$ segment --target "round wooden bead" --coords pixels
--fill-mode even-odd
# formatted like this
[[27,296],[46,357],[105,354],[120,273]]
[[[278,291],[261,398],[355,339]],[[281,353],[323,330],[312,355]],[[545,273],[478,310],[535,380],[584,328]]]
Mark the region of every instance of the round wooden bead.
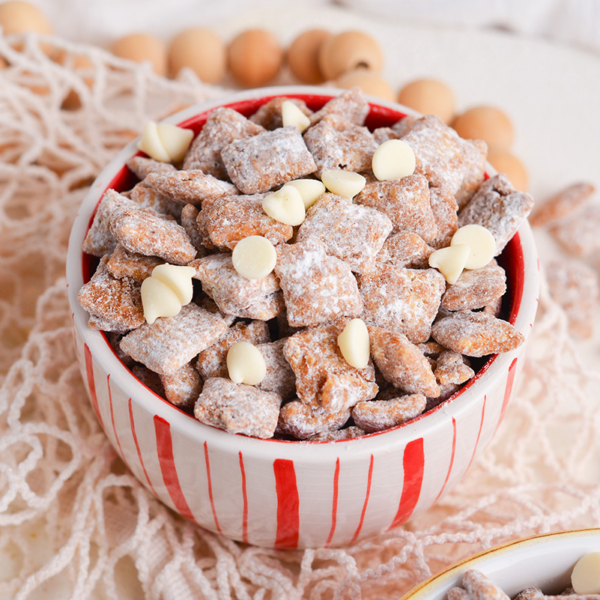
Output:
[[409,83],[401,89],[398,95],[398,102],[423,114],[428,115],[432,114],[437,116],[448,125],[451,122],[454,115],[455,105],[455,100],[453,92],[447,85],[440,81],[432,79],[420,79]]
[[330,32],[320,29],[315,29],[302,32],[292,43],[287,52],[287,62],[293,75],[303,83],[312,84],[319,84],[325,81],[320,69],[318,59],[319,49],[322,43],[327,39],[334,36]]
[[247,87],[259,87],[269,82],[278,74],[283,58],[283,51],[277,39],[269,32],[259,29],[253,29],[240,33],[230,44],[228,50],[228,62],[231,73],[237,82]]
[[529,185],[528,174],[526,169],[522,162],[515,156],[508,151],[492,148],[489,152],[487,158],[488,162],[500,173],[504,173],[509,179],[516,189],[524,192],[528,190]]
[[137,33],[128,35],[115,41],[112,45],[110,49],[113,54],[118,57],[140,63],[147,61],[151,63],[153,70],[159,75],[165,76],[167,72],[167,54],[165,45],[162,41],[151,35],[143,33]]
[[461,115],[457,117],[453,125],[454,128],[460,136],[466,139],[480,139],[486,142],[489,148],[495,148],[509,150],[514,140],[514,127],[509,117],[501,110],[497,108],[489,106],[478,106],[468,110]]
[[383,64],[383,53],[381,47],[375,39],[366,33],[358,31],[347,31],[327,39],[321,44],[319,51],[319,67],[326,80],[334,80],[345,72],[359,68],[364,68],[377,73],[381,72]]
[[14,34],[28,32],[35,32],[43,34],[53,34],[53,28],[42,12],[38,8],[27,2],[19,0],[11,0],[0,4],[0,22],[4,35]]
[[170,71],[171,75],[176,76],[182,68],[187,67],[194,71],[203,82],[214,84],[221,80],[225,73],[226,67],[226,51],[225,46],[218,35],[211,30],[202,28],[192,28],[179,33],[170,43],[168,54]]
[[360,88],[367,94],[393,102],[395,99],[395,94],[390,86],[379,74],[363,68],[359,68],[342,74],[336,81],[336,86],[345,89],[349,89],[356,86]]

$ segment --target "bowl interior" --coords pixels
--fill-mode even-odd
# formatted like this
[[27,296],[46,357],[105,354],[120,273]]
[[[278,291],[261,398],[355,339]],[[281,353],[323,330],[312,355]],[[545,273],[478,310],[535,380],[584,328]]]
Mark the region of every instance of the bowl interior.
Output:
[[[505,269],[507,277],[507,290],[502,302],[501,317],[514,324],[519,313],[525,285],[525,261],[520,237],[518,232],[497,259],[499,264]],[[415,419],[387,430],[366,435],[360,439],[379,436],[415,423],[438,411],[468,390],[485,374],[497,359],[499,355],[493,355],[485,359],[472,359],[472,365],[477,374],[452,396]],[[376,128],[389,126],[408,115],[398,107],[382,105],[371,102],[369,114],[366,119],[365,124],[371,131]],[[111,189],[121,192],[131,189],[139,180],[124,164],[105,188],[100,191],[94,210],[89,220],[87,228],[91,226],[97,208],[105,191]],[[279,93],[270,95],[249,98],[219,105],[233,109],[248,117],[264,104],[283,94]],[[311,110],[317,111],[332,98],[332,94],[302,93],[284,93],[288,97],[303,100]],[[195,136],[200,132],[213,108],[176,123],[181,127],[191,129]],[[87,282],[95,270],[99,260],[95,257],[81,253],[83,282]],[[144,386],[148,392],[163,402],[173,411],[177,411],[195,421],[193,416],[176,407]],[[117,360],[121,361],[112,349],[104,332],[99,332],[104,341]],[[296,441],[278,440],[261,440],[261,442],[297,443]],[[304,444],[326,444],[331,442],[304,442]],[[138,155],[143,156],[142,152],[132,152],[130,156]],[[334,443],[346,443],[353,440],[339,440]]]

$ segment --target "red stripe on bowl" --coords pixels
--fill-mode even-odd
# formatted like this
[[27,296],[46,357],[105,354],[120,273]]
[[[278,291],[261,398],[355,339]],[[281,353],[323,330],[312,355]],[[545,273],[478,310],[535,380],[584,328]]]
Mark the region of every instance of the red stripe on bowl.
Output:
[[364,502],[360,520],[359,524],[350,543],[351,544],[355,542],[359,535],[363,525],[366,512],[370,496],[374,458],[373,453],[370,456],[370,464],[368,473],[367,488]]
[[337,516],[338,493],[339,481],[340,465],[340,461],[339,456],[336,460],[336,467],[334,475],[333,488],[332,516],[332,523],[330,532],[328,538],[324,547],[328,547],[331,543],[336,528]]
[[511,363],[509,369],[506,387],[502,406],[499,420],[495,430],[497,430],[501,423],[504,417],[512,392],[516,371],[517,361],[516,357]]
[[84,350],[86,371],[90,395],[97,418],[102,428],[104,429],[103,420],[100,411],[96,391],[93,367],[93,360],[90,349],[87,344],[84,344]]
[[293,549],[297,548],[299,535],[299,498],[295,471],[293,461],[284,459],[276,459],[273,464],[275,479],[277,499],[277,528],[275,544],[275,548],[280,549]]
[[455,417],[452,417],[453,433],[452,449],[451,454],[450,462],[447,474],[443,485],[434,503],[438,501],[442,494],[448,482],[452,469],[455,456],[456,444],[457,432],[456,421]]
[[403,461],[404,477],[403,488],[399,505],[398,511],[389,529],[391,529],[406,522],[412,514],[419,498],[423,479],[425,462],[423,438],[419,438],[408,443],[404,451]]
[[217,517],[215,505],[213,495],[211,475],[210,464],[207,442],[205,440],[204,445],[204,451],[208,485],[208,490],[211,507],[216,528],[219,533],[222,534],[222,531]]

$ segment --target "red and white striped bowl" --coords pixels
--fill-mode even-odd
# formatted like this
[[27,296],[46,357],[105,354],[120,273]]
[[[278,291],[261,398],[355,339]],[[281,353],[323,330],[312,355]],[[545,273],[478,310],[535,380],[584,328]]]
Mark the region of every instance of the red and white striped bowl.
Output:
[[[237,540],[268,547],[296,548],[344,545],[404,523],[416,512],[427,509],[446,491],[456,484],[492,437],[505,413],[515,378],[521,367],[524,348],[490,358],[474,379],[456,395],[423,416],[393,430],[353,440],[330,443],[291,442],[255,439],[227,433],[200,423],[144,387],[118,359],[103,334],[88,327],[88,317],[75,300],[78,291],[89,276],[89,260],[80,250],[97,204],[107,188],[127,190],[136,180],[124,165],[137,151],[133,141],[100,174],[83,202],[72,229],[68,250],[67,273],[78,360],[96,415],[113,446],[139,480],[162,502],[205,528]],[[525,222],[500,258],[508,273],[510,321],[527,337],[531,330],[537,306],[538,262],[530,226]],[[229,99],[190,107],[166,120],[199,131],[213,107],[227,105],[249,115],[270,98],[282,95],[303,99],[315,110],[340,91],[304,86],[252,90]],[[367,124],[370,128],[391,125],[411,110],[373,98]]]

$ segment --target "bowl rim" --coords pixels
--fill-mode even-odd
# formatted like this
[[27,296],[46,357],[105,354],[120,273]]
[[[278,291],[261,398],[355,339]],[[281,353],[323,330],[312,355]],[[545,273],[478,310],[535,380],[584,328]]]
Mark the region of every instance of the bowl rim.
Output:
[[458,578],[468,569],[475,568],[483,563],[483,567],[497,559],[507,554],[540,545],[541,546],[561,540],[570,540],[580,538],[589,538],[596,537],[600,540],[600,528],[586,528],[582,529],[543,533],[512,541],[487,549],[456,562],[425,580],[400,597],[400,600],[424,600],[432,593],[439,590],[446,590],[458,583]]
[[[291,441],[270,439],[266,440],[231,434],[199,422],[150,390],[127,369],[113,351],[102,332],[87,327],[88,315],[77,302],[77,293],[83,282],[81,246],[98,201],[129,158],[138,152],[137,145],[139,138],[135,138],[120,151],[103,169],[90,187],[79,208],[71,230],[67,255],[67,285],[74,326],[94,357],[111,376],[113,383],[117,377],[124,392],[143,410],[167,420],[172,427],[187,436],[208,441],[216,448],[221,448],[229,452],[240,451],[271,456],[274,449],[272,443],[278,443],[277,455],[298,459],[296,448],[302,448],[302,459],[308,462],[320,463],[329,456],[336,457],[343,450],[346,457],[359,456],[399,444],[404,445],[414,439],[425,435],[425,431],[443,426],[451,415],[456,418],[469,411],[472,404],[477,403],[496,379],[508,371],[515,352],[519,353],[523,348],[507,353],[495,355],[466,387],[461,388],[457,395],[411,421],[391,429],[356,438],[326,442]],[[334,97],[346,91],[335,88],[308,86],[279,86],[249,90],[196,104],[170,115],[161,122],[185,125],[190,119],[218,107],[252,100],[265,99],[281,96],[294,97],[317,96]],[[529,223],[526,219],[517,231],[523,257],[524,282],[521,300],[514,325],[527,339],[536,310],[539,281],[537,252]],[[402,105],[366,95],[370,105],[420,117],[417,112]],[[492,175],[496,173],[488,162],[487,171]]]

